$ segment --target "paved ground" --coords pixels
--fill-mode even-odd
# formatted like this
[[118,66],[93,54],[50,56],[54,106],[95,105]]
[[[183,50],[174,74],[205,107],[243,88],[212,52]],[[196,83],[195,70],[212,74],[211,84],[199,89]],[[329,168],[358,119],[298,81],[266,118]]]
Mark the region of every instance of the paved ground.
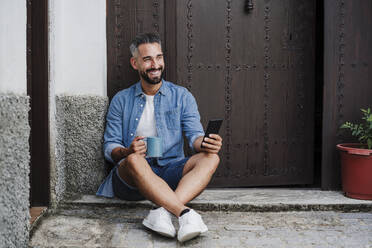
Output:
[[[195,239],[182,244],[173,239],[164,238],[150,232],[142,227],[141,222],[149,210],[141,208],[133,209],[124,209],[117,207],[103,207],[99,208],[86,206],[72,209],[62,210],[43,219],[30,241],[30,247],[167,247],[301,247],[341,247],[372,248],[372,213],[345,213],[330,211],[260,212],[227,212],[209,211],[201,213],[210,231]],[[176,218],[173,223],[178,227]]]
[[[312,189],[251,188],[247,189],[208,189],[196,199],[189,204],[200,212],[210,231],[195,239],[183,244],[178,243],[175,239],[166,239],[143,228],[141,222],[153,205],[149,201],[133,202],[128,202],[117,199],[109,199],[86,195],[77,196],[65,202],[58,211],[41,219],[38,227],[33,229],[34,234],[29,242],[31,247],[137,247],[145,248],[150,247],[276,247],[343,247],[372,248],[372,201],[364,201],[347,198],[341,192]],[[178,227],[177,219],[173,223]]]

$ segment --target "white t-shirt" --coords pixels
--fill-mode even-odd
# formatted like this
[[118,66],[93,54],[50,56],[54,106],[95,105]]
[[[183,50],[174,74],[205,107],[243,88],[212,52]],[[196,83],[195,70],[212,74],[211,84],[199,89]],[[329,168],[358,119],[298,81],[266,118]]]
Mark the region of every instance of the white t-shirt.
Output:
[[142,136],[146,137],[153,136],[157,136],[156,123],[154,111],[154,96],[150,96],[145,94],[146,99],[146,103],[136,131],[136,136]]

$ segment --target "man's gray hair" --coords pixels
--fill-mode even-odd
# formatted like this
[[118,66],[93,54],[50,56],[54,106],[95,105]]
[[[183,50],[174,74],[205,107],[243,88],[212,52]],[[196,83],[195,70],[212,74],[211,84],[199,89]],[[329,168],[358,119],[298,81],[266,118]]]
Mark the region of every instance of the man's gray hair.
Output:
[[159,35],[158,35],[154,33],[144,33],[142,34],[138,34],[132,41],[129,47],[131,53],[133,57],[137,56],[138,52],[138,46],[142,44],[153,43],[158,43],[161,47],[161,41]]

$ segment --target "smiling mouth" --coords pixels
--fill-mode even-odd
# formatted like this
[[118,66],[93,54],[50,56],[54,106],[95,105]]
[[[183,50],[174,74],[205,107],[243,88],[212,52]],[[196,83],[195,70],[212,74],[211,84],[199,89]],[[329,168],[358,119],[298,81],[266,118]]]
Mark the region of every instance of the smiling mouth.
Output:
[[161,70],[159,69],[155,70],[149,70],[148,72],[149,74],[154,76],[157,75],[161,74]]

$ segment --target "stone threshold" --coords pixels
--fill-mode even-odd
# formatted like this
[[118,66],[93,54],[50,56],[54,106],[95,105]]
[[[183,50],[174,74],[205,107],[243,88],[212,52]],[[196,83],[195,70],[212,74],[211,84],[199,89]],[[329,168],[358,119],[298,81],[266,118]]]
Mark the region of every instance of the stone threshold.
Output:
[[35,224],[36,226],[37,221],[44,215],[47,210],[47,207],[43,206],[44,207],[32,207],[29,209],[31,220],[30,218],[30,223],[31,227]]
[[42,206],[44,207],[31,207],[29,210],[31,219],[30,220],[30,227],[29,232],[30,238],[33,234],[33,233],[37,228],[40,224],[43,218],[49,214],[49,210],[48,207]]
[[[352,199],[344,196],[343,192],[335,191],[323,191],[319,189],[277,188],[225,188],[223,189],[208,189],[188,204],[189,207],[204,211],[233,211],[268,212],[291,211],[332,211],[355,212],[372,212],[372,201]],[[136,201],[138,202],[125,201],[115,198],[111,199],[92,195],[80,195],[65,201],[60,206],[60,208],[72,208],[85,206],[96,207],[111,207],[134,208],[150,208],[155,205],[149,201]]]

